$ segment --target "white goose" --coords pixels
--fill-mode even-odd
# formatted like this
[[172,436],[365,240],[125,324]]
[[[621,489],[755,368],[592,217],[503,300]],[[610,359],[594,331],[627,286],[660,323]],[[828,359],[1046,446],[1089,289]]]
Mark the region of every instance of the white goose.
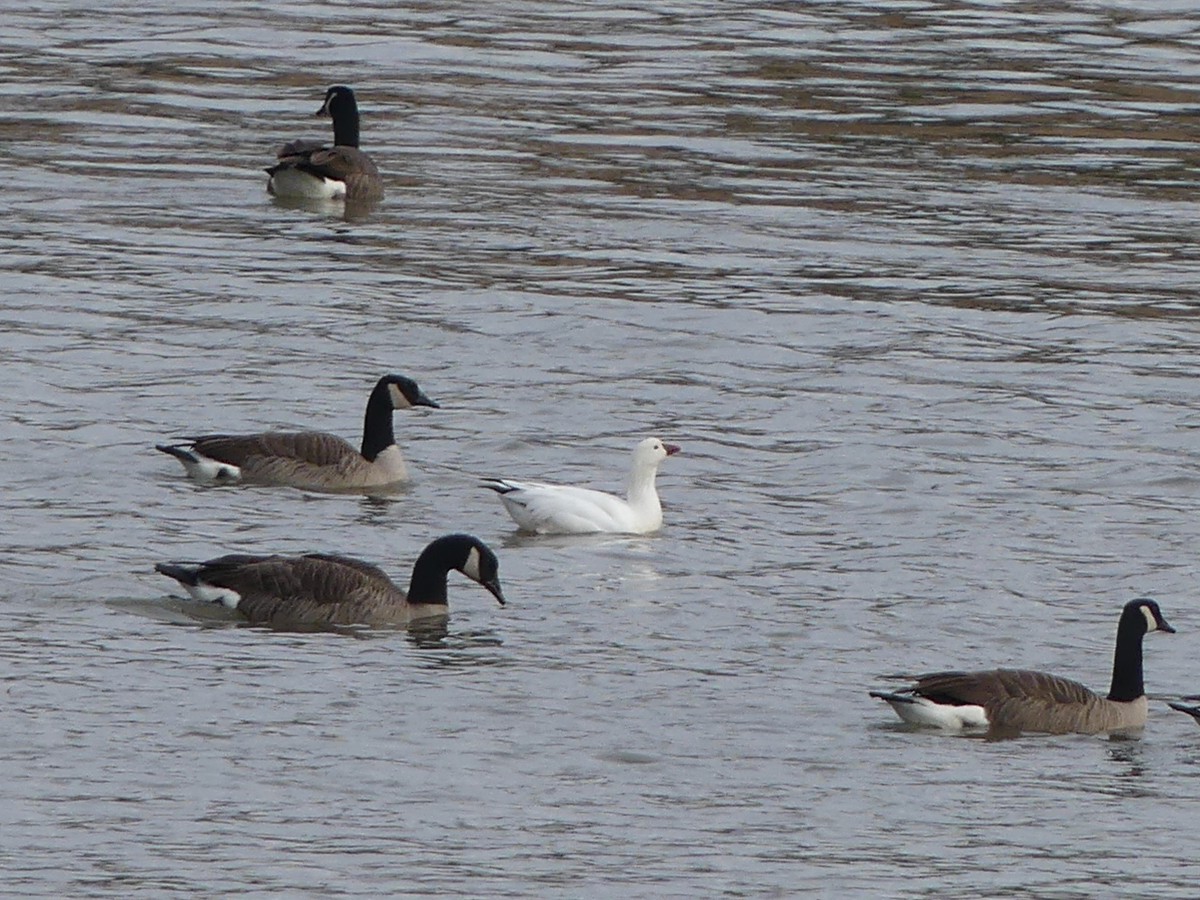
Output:
[[544,534],[616,533],[643,534],[658,530],[663,524],[662,510],[655,484],[658,465],[669,456],[679,452],[679,447],[654,438],[646,438],[634,448],[626,498],[581,487],[498,479],[486,479],[481,484],[497,492],[506,509],[522,531]]

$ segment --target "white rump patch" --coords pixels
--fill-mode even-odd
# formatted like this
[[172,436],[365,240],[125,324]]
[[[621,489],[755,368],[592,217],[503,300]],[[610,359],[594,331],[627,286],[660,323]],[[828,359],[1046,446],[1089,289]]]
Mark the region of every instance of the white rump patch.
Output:
[[189,477],[201,482],[210,483],[234,483],[241,480],[241,472],[239,467],[203,456],[197,452],[192,451],[190,460],[181,460]]
[[920,696],[899,696],[892,698],[885,696],[884,698],[902,720],[913,724],[951,729],[976,728],[986,728],[989,724],[985,711],[982,706],[939,704]]
[[464,564],[461,570],[467,577],[478,583],[481,583],[480,568],[480,555],[477,547],[472,547]]
[[344,199],[346,192],[345,182],[322,178],[294,168],[283,168],[273,174],[269,180],[268,190],[277,197],[320,200]]
[[208,603],[219,603],[230,609],[236,610],[241,599],[240,594],[231,589],[203,583],[195,585],[185,585],[186,589],[195,600]]

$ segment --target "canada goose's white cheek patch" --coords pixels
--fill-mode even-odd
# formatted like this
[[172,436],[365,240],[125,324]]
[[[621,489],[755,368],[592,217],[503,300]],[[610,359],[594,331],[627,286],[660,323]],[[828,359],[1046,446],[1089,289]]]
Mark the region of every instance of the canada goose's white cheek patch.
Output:
[[394,409],[403,410],[411,407],[410,403],[397,384],[392,383],[388,385],[391,402]]
[[474,581],[481,582],[480,569],[480,555],[477,548],[472,547],[462,568],[463,574]]
[[1141,606],[1140,609],[1147,623],[1147,633],[1152,632],[1158,629],[1157,621],[1149,607],[1145,606]]

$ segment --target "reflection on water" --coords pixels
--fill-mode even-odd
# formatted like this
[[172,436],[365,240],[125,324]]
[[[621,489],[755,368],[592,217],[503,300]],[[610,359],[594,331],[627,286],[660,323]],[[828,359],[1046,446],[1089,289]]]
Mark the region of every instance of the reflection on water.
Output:
[[[0,475],[0,655],[11,723],[1,737],[0,848],[8,891],[37,895],[299,892],[477,896],[894,894],[987,895],[1191,897],[1200,872],[1173,848],[1197,798],[1194,722],[1156,702],[1140,740],[1032,738],[995,742],[908,730],[866,696],[880,672],[1019,663],[1103,684],[1111,657],[1110,610],[1147,593],[1187,616],[1200,498],[1194,462],[1197,376],[1196,25],[1176,4],[730,3],[425,5],[83,6],[67,1],[8,11],[0,54],[0,161],[6,180]],[[497,550],[511,605],[499,610],[451,582],[451,618],[404,631],[346,635],[236,627],[232,612],[166,598],[154,561],[232,553],[340,552],[379,562],[401,580],[432,537],[468,530]],[[362,382],[398,370],[436,386],[441,412],[399,425],[414,484],[389,498],[199,488],[166,469],[151,445],[179,429],[361,428]],[[478,479],[501,472],[585,484],[646,433],[668,434],[688,449],[660,479],[667,526],[647,538],[522,536]],[[338,82],[364,91],[364,144],[387,178],[387,200],[372,209],[291,207],[266,195],[263,169],[323,88]],[[1198,688],[1184,634],[1147,659],[1151,694],[1175,697]]]
[[271,196],[271,203],[282,210],[302,210],[327,218],[341,219],[348,223],[359,223],[368,220],[379,204],[372,201],[353,201],[310,199],[294,197],[283,197]]

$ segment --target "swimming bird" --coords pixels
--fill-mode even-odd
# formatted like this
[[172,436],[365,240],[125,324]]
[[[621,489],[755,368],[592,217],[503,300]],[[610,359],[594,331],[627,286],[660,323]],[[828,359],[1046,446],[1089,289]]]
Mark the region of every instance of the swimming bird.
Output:
[[392,412],[417,406],[440,408],[438,404],[426,396],[413,379],[391,373],[382,377],[373,389],[366,406],[361,452],[339,436],[317,431],[214,434],[183,438],[177,443],[156,445],[156,449],[178,458],[191,478],[208,483],[250,483],[291,486],[320,491],[361,491],[397,485],[408,479],[407,466],[395,442]]
[[323,104],[316,114],[329,116],[332,120],[335,144],[329,148],[319,141],[305,140],[291,141],[277,151],[278,162],[265,170],[269,173],[268,192],[282,198],[314,200],[344,199],[354,201],[374,201],[383,198],[384,188],[382,177],[371,158],[359,148],[359,113],[354,92],[348,86],[336,85],[327,90]]
[[1107,696],[1103,698],[1078,682],[1039,671],[1003,669],[968,672],[942,672],[918,676],[913,686],[898,692],[871,691],[870,695],[886,701],[905,722],[949,728],[985,727],[997,736],[1028,732],[1091,734],[1144,727],[1147,717],[1147,701],[1144,690],[1142,641],[1145,634],[1153,631],[1174,632],[1153,600],[1139,599],[1125,604],[1118,624],[1111,687]]
[[423,618],[448,615],[447,574],[454,569],[487,589],[502,606],[506,602],[499,582],[497,557],[480,539],[464,534],[453,534],[436,539],[425,548],[414,564],[408,592],[403,591],[377,566],[351,557],[318,553],[295,556],[228,555],[197,563],[158,563],[155,570],[179,582],[196,601],[215,602],[240,612],[251,623],[306,628],[321,628],[356,625],[375,626],[402,626]]
[[497,492],[507,511],[522,530],[541,534],[616,533],[644,534],[658,530],[664,521],[655,483],[658,466],[662,460],[680,451],[679,447],[654,438],[646,438],[634,448],[626,499],[587,488],[503,479],[485,479],[481,485]]

